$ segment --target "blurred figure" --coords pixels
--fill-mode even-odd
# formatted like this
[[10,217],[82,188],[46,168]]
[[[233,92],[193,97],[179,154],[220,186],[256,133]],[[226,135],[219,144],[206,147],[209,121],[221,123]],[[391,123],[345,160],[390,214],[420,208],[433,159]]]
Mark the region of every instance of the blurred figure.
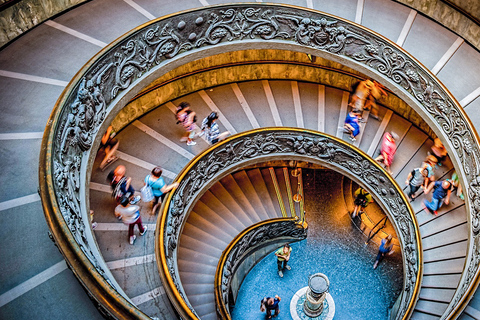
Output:
[[273,317],[277,317],[278,316],[280,311],[279,308],[279,303],[282,299],[277,295],[275,295],[275,298],[267,297],[266,297],[262,299],[260,308],[261,312],[267,311],[266,312],[266,316],[267,320],[272,318],[272,313],[270,312],[274,311]]
[[179,185],[177,181],[169,185],[166,184],[162,176],[163,171],[160,167],[156,167],[151,171],[151,175],[148,175],[145,177],[144,184],[149,186],[152,188],[153,196],[154,196],[152,214],[154,214],[159,205],[163,202],[165,197],[168,192]]
[[113,191],[112,195],[116,200],[118,202],[124,197],[128,198],[131,202],[131,204],[136,204],[142,198],[139,196],[134,196],[135,190],[131,184],[131,177],[125,177],[126,169],[124,165],[119,165],[116,169],[112,171],[108,174],[107,179],[109,181]]
[[356,141],[356,137],[360,132],[360,127],[359,123],[361,115],[361,111],[353,109],[352,111],[348,113],[346,117],[344,126],[345,132],[349,133],[350,134],[350,138],[352,142]]
[[396,154],[396,140],[398,140],[398,136],[396,133],[392,132],[386,132],[385,134],[382,142],[381,153],[375,160],[381,162],[385,165],[386,170],[391,174],[392,174],[392,172],[390,168],[394,158],[395,152]]
[[386,97],[388,96],[385,90],[384,91],[384,86],[379,83],[373,80],[373,84],[370,88],[370,93],[365,104],[364,109],[367,110],[371,109],[370,114],[371,117],[377,120],[380,120],[378,114],[378,107],[376,103],[376,101],[380,99],[382,96]]
[[115,215],[121,219],[123,223],[129,226],[128,235],[130,244],[133,245],[137,237],[134,234],[134,226],[138,225],[139,230],[142,237],[147,231],[147,226],[143,226],[139,210],[141,208],[136,205],[131,205],[129,199],[125,197],[123,197],[120,202],[115,209]]
[[448,179],[443,181],[438,181],[434,183],[431,183],[424,193],[427,194],[433,189],[432,199],[430,202],[426,200],[423,201],[424,207],[427,211],[435,215],[439,215],[437,211],[445,202],[448,206],[452,188],[452,183]]
[[454,171],[451,178],[452,188],[452,192],[455,191],[456,191],[456,195],[462,200],[464,200],[465,199],[463,193],[462,187],[460,183],[458,175],[455,170],[455,173]]
[[355,191],[355,198],[354,202],[355,206],[352,215],[354,219],[358,213],[359,217],[364,211],[368,204],[373,201],[372,197],[369,192],[364,189],[360,187]]
[[360,82],[359,82],[355,89],[354,93],[352,96],[351,101],[349,105],[353,108],[357,110],[362,111],[364,110],[365,103],[371,92],[371,90],[374,85],[374,83],[370,80],[365,80]]
[[437,160],[437,164],[438,166],[442,166],[442,162],[445,161],[446,158],[448,153],[446,149],[443,144],[439,138],[435,138],[437,139],[434,139],[434,144],[431,148],[431,155],[433,155]]
[[184,139],[187,141],[187,145],[190,146],[196,145],[196,143],[192,140],[195,135],[194,128],[194,124],[196,121],[196,113],[190,110],[190,105],[186,102],[181,102],[177,108],[176,114],[177,124],[181,123],[186,131],[186,137],[182,138],[182,142]]
[[111,164],[117,160],[118,158],[114,155],[117,150],[119,146],[119,142],[118,140],[113,137],[115,137],[115,133],[113,130],[112,126],[108,126],[106,133],[103,136],[101,141],[101,145],[103,148],[105,152],[105,156],[101,163],[99,167],[103,171]]
[[412,202],[416,199],[415,194],[420,188],[426,189],[429,184],[429,173],[427,168],[428,164],[427,162],[424,162],[420,168],[416,168],[411,171],[407,177],[406,184],[410,186],[410,190],[408,193],[409,200]]
[[206,139],[210,144],[214,144],[225,139],[230,133],[231,132],[226,131],[220,134],[220,130],[218,125],[216,122],[217,118],[218,120],[218,116],[217,112],[212,112],[203,120],[201,128],[202,129],[202,133],[200,134],[204,134]]
[[386,254],[390,255],[394,253],[392,240],[392,236],[388,234],[388,237],[381,240],[381,245],[380,243],[379,249],[375,262],[373,266],[373,269],[377,269],[378,265],[383,259]]

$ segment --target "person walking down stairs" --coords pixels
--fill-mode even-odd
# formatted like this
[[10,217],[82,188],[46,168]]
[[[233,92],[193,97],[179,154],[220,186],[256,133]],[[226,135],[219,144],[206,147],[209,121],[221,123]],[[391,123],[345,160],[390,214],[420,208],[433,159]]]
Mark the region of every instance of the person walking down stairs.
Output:
[[398,136],[396,133],[392,132],[386,132],[384,136],[381,148],[381,152],[379,156],[375,159],[376,161],[381,162],[385,165],[385,169],[391,174],[392,174],[392,172],[390,168],[394,158],[395,153],[397,148],[396,144],[396,140],[398,140]]
[[449,202],[452,189],[452,184],[449,179],[442,181],[436,181],[435,183],[431,183],[425,191],[424,193],[427,194],[433,189],[432,199],[430,202],[426,200],[423,201],[424,207],[427,211],[433,214],[438,215],[437,211],[444,203],[448,206]]
[[369,192],[364,189],[360,187],[354,192],[355,198],[354,203],[355,205],[354,210],[352,214],[352,218],[354,218],[358,215],[360,216],[364,211],[370,202],[373,202],[373,199]]
[[394,253],[392,240],[392,236],[388,234],[388,237],[381,240],[381,242],[377,256],[373,266],[373,270],[377,268],[379,264],[386,254],[390,255]]
[[187,145],[190,146],[196,145],[196,142],[192,141],[195,135],[194,127],[194,123],[196,122],[196,113],[190,109],[190,104],[186,102],[181,102],[177,108],[176,114],[177,124],[181,123],[184,128],[186,132],[186,137],[182,137],[182,141],[187,141]]
[[292,249],[289,244],[285,244],[284,246],[278,249],[275,253],[277,257],[278,275],[283,278],[283,271],[284,269],[289,270],[291,270],[291,267],[287,264],[290,258],[290,256]]
[[225,138],[231,133],[227,131],[220,133],[219,125],[215,122],[218,118],[218,113],[216,112],[212,112],[202,121],[202,125],[201,127],[202,131],[200,135],[204,134],[207,141],[212,145],[216,143],[225,139]]
[[120,217],[123,223],[129,226],[128,235],[129,242],[132,246],[137,238],[134,234],[134,226],[138,225],[141,237],[145,234],[147,230],[147,226],[143,226],[139,210],[141,208],[137,205],[131,205],[129,200],[127,197],[123,197],[119,205],[115,209],[115,216]]
[[153,197],[154,197],[153,201],[153,205],[152,214],[154,214],[159,205],[163,202],[166,195],[169,191],[178,186],[178,182],[175,182],[169,185],[166,184],[162,176],[163,171],[160,167],[156,167],[151,171],[151,175],[148,175],[145,177],[144,184],[152,189]]
[[416,199],[415,194],[419,190],[421,186],[424,190],[428,187],[429,183],[429,172],[427,168],[428,163],[424,162],[420,168],[416,168],[411,171],[407,177],[405,184],[409,185],[410,191],[409,189],[408,196],[409,199],[412,203]]

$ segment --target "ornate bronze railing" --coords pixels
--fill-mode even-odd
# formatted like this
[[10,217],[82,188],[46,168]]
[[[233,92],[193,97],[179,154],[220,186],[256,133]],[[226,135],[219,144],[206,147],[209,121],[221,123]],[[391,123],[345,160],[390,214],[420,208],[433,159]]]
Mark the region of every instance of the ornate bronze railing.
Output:
[[280,218],[263,221],[249,227],[235,237],[223,252],[219,260],[216,271],[215,280],[215,300],[217,307],[217,311],[220,319],[231,319],[230,313],[228,308],[229,304],[229,294],[231,286],[231,281],[243,260],[253,253],[258,251],[258,249],[274,241],[277,242],[280,240],[289,242],[302,240],[307,237],[307,231],[297,219],[293,218]]
[[[88,222],[88,197],[89,173],[101,136],[112,119],[141,89],[155,79],[176,67],[206,55],[236,50],[274,47],[278,49],[298,51],[324,57],[350,66],[383,83],[393,92],[410,104],[438,135],[448,150],[465,191],[470,237],[465,268],[460,284],[444,316],[448,318],[459,314],[472,296],[478,284],[480,255],[480,156],[479,137],[460,105],[436,77],[401,48],[376,33],[348,21],[312,10],[283,5],[255,4],[251,3],[209,7],[183,12],[152,21],[128,33],[105,48],[80,70],[59,98],[46,128],[40,158],[40,192],[48,223],[57,244],[71,266],[80,263],[76,275],[92,295],[112,313],[131,313],[132,305],[115,282],[98,250]],[[404,241],[405,255],[409,257],[409,266],[419,262],[418,247],[411,247]],[[175,247],[177,238],[168,236],[166,245],[170,250]],[[413,300],[406,309],[401,305],[401,313],[412,310]],[[167,229],[160,232],[178,232],[169,225],[164,225]],[[390,194],[390,189],[384,189],[378,195]],[[166,282],[175,289],[178,283]],[[413,276],[412,281],[418,284],[418,278]],[[393,220],[404,217],[392,215]],[[406,271],[414,273],[420,268]],[[175,219],[182,213],[180,209]]]
[[420,235],[415,217],[401,189],[392,177],[373,160],[360,150],[337,138],[314,131],[281,127],[254,130],[235,135],[203,152],[191,161],[178,176],[179,186],[169,197],[163,209],[163,213],[157,225],[158,239],[156,248],[157,262],[166,283],[166,290],[181,316],[190,319],[198,319],[198,316],[190,303],[181,283],[180,275],[177,266],[177,244],[189,214],[195,203],[212,184],[224,176],[242,167],[271,160],[296,160],[320,164],[341,172],[369,190],[391,219],[403,249],[402,253],[404,268],[404,285],[398,315],[395,319],[404,319],[412,311],[418,295],[422,272],[422,255]]

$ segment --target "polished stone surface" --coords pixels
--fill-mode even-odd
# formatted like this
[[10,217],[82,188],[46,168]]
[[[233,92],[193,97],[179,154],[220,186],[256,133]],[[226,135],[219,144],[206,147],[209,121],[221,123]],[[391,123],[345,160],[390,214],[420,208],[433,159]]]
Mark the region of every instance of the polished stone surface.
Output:
[[364,245],[365,237],[355,228],[345,207],[342,192],[342,176],[332,171],[314,171],[304,170],[305,203],[309,228],[308,239],[292,244],[291,271],[285,270],[283,279],[277,276],[276,258],[273,253],[257,264],[245,279],[238,296],[237,303],[232,313],[232,319],[264,319],[265,314],[260,312],[260,300],[265,296],[273,296],[277,293],[281,298],[279,319],[291,319],[289,308],[290,301],[296,292],[305,285],[310,275],[319,272],[324,273],[330,280],[329,292],[335,301],[336,309],[335,319],[386,319],[391,308],[397,298],[403,283],[401,259],[398,253],[384,259],[376,270],[372,268],[378,247],[374,244]]

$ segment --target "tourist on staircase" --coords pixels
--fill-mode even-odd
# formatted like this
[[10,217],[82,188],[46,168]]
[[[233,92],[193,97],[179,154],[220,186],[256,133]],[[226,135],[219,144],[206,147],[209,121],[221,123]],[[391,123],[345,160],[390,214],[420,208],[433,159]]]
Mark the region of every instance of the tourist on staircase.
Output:
[[278,275],[283,278],[283,271],[284,269],[289,270],[291,270],[291,267],[287,264],[290,258],[290,256],[292,249],[289,244],[285,244],[284,246],[278,249],[275,253],[277,257]]
[[137,205],[131,205],[128,198],[124,197],[121,200],[119,205],[115,208],[115,216],[120,217],[123,223],[129,226],[128,235],[129,242],[132,246],[137,238],[134,234],[134,226],[138,225],[141,237],[145,234],[147,230],[147,226],[143,226],[139,210],[141,208]]
[[388,234],[388,237],[381,240],[381,242],[377,256],[373,266],[373,270],[377,268],[379,264],[386,254],[390,255],[394,253],[392,240],[392,236]]
[[359,123],[361,115],[361,111],[355,109],[351,109],[353,110],[347,114],[345,121],[344,128],[346,133],[350,134],[350,138],[352,142],[356,141],[356,137],[360,132],[360,125]]
[[187,145],[190,146],[197,145],[192,139],[195,137],[194,124],[196,121],[196,113],[190,109],[190,104],[186,102],[181,102],[177,108],[176,114],[177,124],[181,123],[186,131],[186,136],[182,138],[182,141],[187,141]]
[[416,199],[415,194],[420,188],[426,189],[429,184],[429,170],[426,168],[430,165],[425,161],[420,168],[416,168],[411,171],[407,177],[406,185],[409,185],[410,189],[408,193],[408,199],[412,202]]
[[431,151],[428,153],[432,155],[437,159],[437,164],[438,166],[442,166],[442,162],[446,159],[448,152],[439,138],[435,138],[434,140],[434,144],[431,148]]
[[354,85],[354,92],[352,96],[351,100],[349,104],[353,109],[358,110],[361,112],[363,112],[366,101],[368,98],[371,92],[371,90],[374,85],[374,83],[370,80],[366,80],[359,82],[356,86],[356,88]]
[[378,107],[376,103],[376,101],[380,99],[382,96],[386,97],[388,96],[385,90],[384,91],[384,86],[373,80],[373,84],[370,88],[370,94],[369,94],[366,102],[364,108],[366,110],[370,110],[370,117],[371,117],[377,120],[381,120],[380,119],[378,115]]
[[360,216],[364,211],[370,202],[373,202],[373,199],[369,192],[364,189],[360,187],[354,192],[355,198],[354,203],[355,205],[354,210],[352,214],[352,218],[354,218],[358,215]]
[[398,140],[398,136],[396,133],[392,132],[386,132],[383,139],[381,148],[381,152],[379,156],[375,159],[376,161],[383,162],[387,171],[391,174],[392,174],[392,172],[390,168],[394,158],[395,153],[397,148],[396,144],[396,140]]
[[115,153],[119,146],[119,141],[115,138],[115,133],[113,130],[112,126],[109,126],[106,132],[103,136],[101,142],[101,147],[103,147],[105,154],[105,156],[101,163],[99,167],[103,171],[111,164],[117,160],[118,159],[115,155]]
[[218,116],[217,112],[212,112],[203,120],[201,128],[202,132],[201,131],[200,136],[204,134],[207,141],[212,145],[216,143],[225,139],[230,133],[231,132],[226,131],[221,133],[218,125],[216,122],[217,118],[218,120]]
[[154,214],[159,205],[163,202],[166,195],[169,191],[178,186],[178,182],[175,182],[169,185],[166,184],[162,176],[163,170],[159,167],[155,167],[151,172],[151,174],[146,176],[144,182],[145,186],[149,186],[152,190],[153,195],[154,197],[152,205],[153,205],[152,214]]
[[423,201],[424,207],[427,211],[433,214],[438,215],[437,211],[444,203],[448,205],[449,203],[452,187],[451,181],[447,179],[443,181],[439,181],[432,183],[426,188],[424,193],[427,194],[433,189],[432,199],[430,202],[426,200]]
[[113,191],[112,196],[116,199],[117,203],[124,197],[128,198],[132,204],[136,204],[142,198],[139,196],[134,196],[135,190],[131,184],[131,177],[125,177],[126,170],[125,166],[119,165],[116,169],[112,171],[108,174],[107,179],[109,181]]

